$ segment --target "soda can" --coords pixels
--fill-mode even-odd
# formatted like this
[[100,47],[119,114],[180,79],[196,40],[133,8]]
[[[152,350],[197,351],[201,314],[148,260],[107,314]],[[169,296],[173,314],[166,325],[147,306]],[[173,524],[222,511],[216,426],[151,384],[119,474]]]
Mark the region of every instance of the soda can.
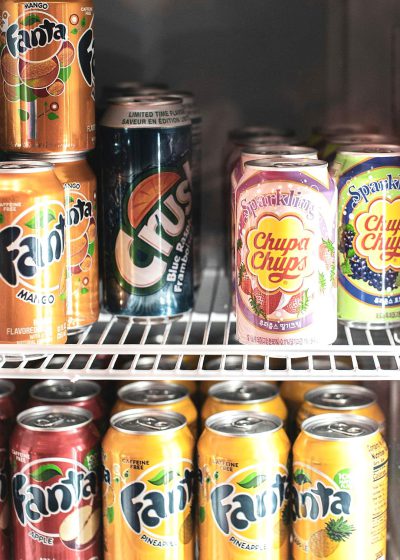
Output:
[[287,405],[290,417],[295,419],[299,409],[303,403],[306,393],[316,388],[325,386],[331,384],[349,384],[356,385],[357,381],[345,381],[341,380],[339,381],[333,380],[331,381],[283,381],[279,388],[281,396]]
[[[346,119],[346,123],[337,123],[333,125],[318,126],[313,128],[311,136],[307,141],[307,145],[316,148],[321,159],[326,159],[322,156],[331,157],[331,139],[334,137],[340,137],[364,134],[373,134],[378,132],[377,128],[368,124],[353,122],[348,122]],[[335,150],[335,146],[333,146],[333,153]]]
[[385,417],[383,412],[377,401],[376,394],[371,390],[364,387],[355,385],[331,384],[315,388],[307,392],[304,397],[304,401],[299,409],[297,417],[297,427],[299,432],[302,424],[307,418],[316,415],[330,413],[361,415],[374,420],[378,423],[380,430],[384,436],[385,430]]
[[400,210],[400,146],[371,146],[350,146],[336,156],[334,173],[337,180],[339,193],[339,267],[338,312],[339,321],[355,328],[383,329],[400,325],[400,224],[399,220]]
[[200,483],[199,496],[199,560],[234,558],[238,559],[289,560],[289,528],[291,515],[289,501],[290,494],[288,465],[290,444],[282,426],[282,420],[273,415],[251,411],[226,411],[207,418],[205,429],[198,443],[198,462]]
[[10,499],[9,490],[10,486],[9,473],[9,452],[8,431],[8,427],[3,420],[0,420],[0,560],[8,560],[12,557],[10,543]]
[[[0,291],[3,303],[3,310],[0,321],[0,342],[18,344],[45,344],[64,343],[67,337],[66,322],[66,271],[65,248],[66,244],[65,227],[66,222],[64,192],[51,164],[37,161],[16,161],[0,163]],[[9,359],[20,359],[17,355]]]
[[53,558],[89,560],[101,557],[102,552],[101,533],[101,514],[98,472],[100,465],[99,448],[99,434],[92,421],[92,414],[87,410],[75,407],[51,405],[32,408],[21,412],[17,418],[17,425],[10,440],[10,455],[12,479],[12,517],[14,536],[14,558],[22,559],[35,558]]
[[[72,335],[80,333],[97,321],[99,314],[99,286],[98,263],[97,218],[97,205],[96,178],[86,159],[86,153],[82,152],[77,153],[41,154],[35,157],[39,160],[51,163],[54,167],[54,171],[64,189],[67,221],[66,230],[67,290],[66,294],[67,310],[67,332]],[[11,159],[29,158],[31,154],[14,154]]]
[[216,413],[233,410],[261,412],[276,415],[284,422],[287,420],[287,408],[279,393],[279,389],[274,385],[265,382],[241,381],[226,381],[214,385],[209,389],[207,398],[202,408],[201,415],[203,425],[209,417]]
[[166,96],[158,97],[152,96],[120,99],[110,103],[101,123],[103,225],[108,232],[104,240],[104,289],[105,307],[112,314],[133,316],[137,322],[162,322],[179,317],[191,310],[193,302],[192,259],[191,137],[191,123],[181,99]]
[[37,383],[31,387],[29,394],[28,408],[37,406],[64,405],[69,405],[85,409],[91,412],[94,421],[100,432],[104,431],[106,419],[105,418],[105,404],[100,394],[100,385],[94,381],[80,380],[74,382],[60,379],[61,380],[47,380]]
[[193,483],[195,475],[193,462],[194,440],[181,414],[151,409],[125,410],[113,416],[102,444],[103,464],[103,506],[104,560],[119,560],[126,557],[128,550],[130,560],[142,560],[147,557],[156,560],[194,560],[194,555]]
[[16,0],[1,0],[2,28],[5,43],[1,55],[0,65],[3,82],[0,92],[1,122],[0,147],[5,150],[35,153],[81,151],[92,150],[95,146],[94,65],[93,0],[76,0],[68,1],[48,0],[44,2],[23,2]]
[[330,179],[326,162],[307,159],[274,158],[247,162],[245,175],[236,188],[235,199],[236,218],[235,223],[235,246],[241,249],[236,256],[236,332],[239,342],[244,344],[277,345],[322,345],[334,343],[337,335],[336,306],[336,228],[337,194],[334,182]]
[[293,560],[304,560],[312,558],[329,558],[335,560],[358,558],[373,560],[386,558],[387,491],[388,477],[388,451],[376,422],[364,416],[336,414],[325,414],[310,418],[303,423],[301,433],[294,444],[293,455],[292,522],[293,545],[292,552]]
[[347,146],[352,145],[364,145],[377,144],[381,145],[388,144],[393,145],[399,140],[394,136],[386,134],[368,133],[359,133],[357,134],[334,135],[330,136],[325,146],[318,153],[320,158],[328,162],[330,167],[332,165],[339,151],[340,151]]
[[[161,383],[174,384],[181,385],[187,389],[189,394],[191,398],[194,397],[197,392],[198,388],[197,386],[197,382],[193,380],[189,380],[175,379],[170,380],[160,380]],[[131,380],[127,381],[116,381],[118,389],[127,385],[131,384],[133,382]]]
[[182,99],[182,103],[186,108],[191,121],[192,129],[192,148],[191,171],[191,177],[193,204],[192,212],[193,224],[193,281],[195,289],[200,286],[201,278],[201,173],[202,151],[202,117],[192,92],[176,90],[169,90],[168,95],[176,96]]
[[149,407],[153,409],[176,412],[183,415],[186,419],[188,426],[194,437],[197,435],[197,422],[198,416],[196,408],[189,395],[188,389],[182,385],[171,383],[166,383],[155,381],[138,381],[125,386],[119,389],[117,394],[118,398],[112,410],[112,415],[125,410]]

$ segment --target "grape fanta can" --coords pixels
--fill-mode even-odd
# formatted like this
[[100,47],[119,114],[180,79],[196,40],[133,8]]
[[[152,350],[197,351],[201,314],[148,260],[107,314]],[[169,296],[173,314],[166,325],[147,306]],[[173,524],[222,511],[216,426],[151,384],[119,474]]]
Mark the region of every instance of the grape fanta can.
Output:
[[293,560],[310,560],[326,558],[330,560],[360,559],[367,560],[386,560],[386,541],[388,450],[375,421],[364,416],[336,414],[324,414],[309,418],[302,424],[302,431],[295,443],[293,450],[292,527],[293,545],[292,554]]
[[122,98],[112,101],[102,120],[100,133],[102,150],[102,192],[104,227],[107,233],[104,239],[104,293],[106,309],[114,314],[130,316],[145,321],[160,321],[177,317],[190,310],[193,305],[192,256],[191,134],[191,123],[180,98],[164,96]]
[[340,321],[355,327],[383,328],[400,325],[400,146],[349,146],[337,156],[334,168],[339,190],[339,270],[338,315]]
[[289,560],[289,528],[290,518],[288,472],[289,441],[283,429],[282,421],[276,416],[255,411],[225,411],[209,417],[198,445],[198,461],[200,485],[199,494],[199,559],[261,560]]

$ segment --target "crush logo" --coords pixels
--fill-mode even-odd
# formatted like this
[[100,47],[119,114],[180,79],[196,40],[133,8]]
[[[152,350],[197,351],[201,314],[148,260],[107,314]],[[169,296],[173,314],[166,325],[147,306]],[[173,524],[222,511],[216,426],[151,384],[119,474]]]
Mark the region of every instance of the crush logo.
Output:
[[274,214],[268,214],[263,215],[258,221],[256,227],[248,232],[246,242],[248,248],[247,265],[250,272],[257,277],[261,287],[267,291],[274,291],[279,287],[287,292],[294,292],[300,289],[305,278],[312,275],[314,271],[313,256],[314,249],[313,242],[314,232],[306,228],[301,218],[295,215],[285,215],[280,217]]
[[128,482],[120,493],[120,505],[124,519],[129,528],[140,537],[142,541],[152,546],[174,547],[178,545],[178,537],[180,542],[187,544],[193,537],[191,505],[193,496],[193,484],[194,476],[192,462],[184,459],[179,465],[158,465],[147,470],[132,482]]
[[168,268],[180,262],[180,268],[189,261],[191,238],[191,211],[192,197],[188,180],[175,171],[161,171],[150,175],[134,184],[131,188],[125,201],[124,224],[117,236],[115,246],[115,259],[120,283],[128,292],[143,295],[155,293],[167,282]]
[[354,247],[357,254],[366,259],[369,267],[376,272],[381,272],[390,268],[396,271],[400,271],[400,197],[390,200],[380,197],[369,203],[366,209],[358,214],[355,220],[354,225],[355,232]]
[[93,469],[93,454],[89,454],[84,461],[87,465],[66,458],[51,458],[41,459],[24,465],[22,469],[14,474],[12,478],[12,497],[15,514],[20,525],[29,528],[29,535],[32,539],[37,540],[51,546],[55,544],[59,539],[66,548],[74,550],[82,550],[91,546],[95,541],[99,531],[100,521],[100,509],[97,502],[98,496],[98,481],[96,473]]
[[245,543],[251,543],[258,542],[258,546],[272,535],[272,531],[276,536],[277,542],[273,544],[279,548],[287,536],[287,531],[281,530],[287,527],[289,520],[287,513],[289,488],[287,470],[282,466],[274,473],[267,473],[258,465],[253,465],[234,474],[224,482],[215,486],[210,493],[210,499],[212,514],[215,522],[221,532],[228,537],[230,542],[236,546],[243,548]]
[[59,288],[64,278],[63,259],[65,248],[65,221],[64,206],[60,202],[51,200],[47,203],[42,203],[28,209],[16,217],[13,222],[0,230],[0,278],[10,286],[22,285],[36,292],[42,289],[51,292]]

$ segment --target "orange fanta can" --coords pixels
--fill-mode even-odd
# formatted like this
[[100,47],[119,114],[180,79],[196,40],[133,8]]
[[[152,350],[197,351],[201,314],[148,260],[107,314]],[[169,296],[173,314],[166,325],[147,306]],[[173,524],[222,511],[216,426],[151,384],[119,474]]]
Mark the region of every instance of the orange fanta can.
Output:
[[48,0],[44,2],[25,2],[18,0],[0,0],[2,48],[0,62],[2,85],[0,89],[1,125],[0,142],[1,148],[7,151],[35,152],[39,153],[90,150],[95,147],[94,68],[93,0]]
[[202,410],[201,414],[203,425],[208,417],[219,412],[230,410],[243,410],[263,412],[276,415],[285,422],[287,418],[287,408],[279,393],[279,389],[275,385],[263,382],[231,381],[219,383],[211,387],[208,392],[208,396]]
[[302,431],[295,443],[293,453],[292,524],[293,538],[293,560],[323,559],[336,560],[362,559],[367,560],[384,560],[386,556],[387,490],[388,478],[388,451],[376,421],[362,416],[338,414],[325,414],[310,418],[303,423]]
[[189,395],[188,389],[182,385],[155,381],[137,381],[124,386],[117,391],[118,398],[112,410],[112,415],[124,410],[147,407],[180,413],[187,419],[188,426],[195,438],[197,434],[197,422],[198,416],[196,408]]
[[198,443],[198,462],[200,483],[199,496],[199,560],[217,559],[244,560],[289,560],[289,532],[290,516],[288,475],[288,459],[290,444],[281,420],[277,416],[251,411],[226,411],[207,418],[205,429]]
[[66,324],[66,272],[65,249],[66,245],[64,193],[50,163],[32,161],[0,162],[0,291],[2,303],[2,311],[0,315],[0,342],[19,344],[45,344],[64,343],[67,337]]
[[102,445],[104,474],[103,489],[104,560],[121,560],[128,557],[132,560],[194,560],[193,493],[194,470],[193,465],[194,440],[182,415],[153,409],[126,410],[113,416]]

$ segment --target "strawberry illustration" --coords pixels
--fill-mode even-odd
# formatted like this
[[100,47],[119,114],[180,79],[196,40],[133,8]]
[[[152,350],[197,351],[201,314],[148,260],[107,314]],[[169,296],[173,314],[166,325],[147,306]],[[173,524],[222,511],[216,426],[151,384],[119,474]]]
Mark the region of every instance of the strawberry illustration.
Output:
[[252,289],[251,280],[249,275],[244,264],[245,263],[241,263],[239,267],[239,276],[238,283],[242,290],[245,294],[250,295],[252,291]]
[[282,295],[280,291],[273,294],[269,295],[263,292],[256,287],[250,298],[250,304],[255,314],[259,315],[265,318],[273,313],[277,308],[281,299]]
[[327,239],[328,240],[322,240],[322,242],[319,247],[319,257],[325,264],[328,269],[330,268],[333,262],[335,253],[334,246],[331,240]]
[[291,298],[287,304],[283,309],[287,312],[291,314],[295,314],[298,316],[306,312],[309,306],[310,302],[309,293],[308,295],[308,289],[298,293],[291,297]]

